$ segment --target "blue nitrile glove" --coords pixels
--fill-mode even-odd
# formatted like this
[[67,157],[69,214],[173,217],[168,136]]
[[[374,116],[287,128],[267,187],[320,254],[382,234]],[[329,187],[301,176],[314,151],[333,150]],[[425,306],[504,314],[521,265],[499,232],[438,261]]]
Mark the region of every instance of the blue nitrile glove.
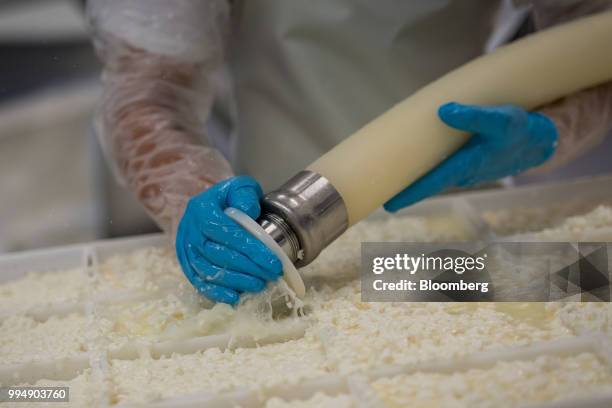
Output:
[[212,301],[233,304],[238,302],[240,294],[244,292],[258,292],[265,288],[266,282],[278,279],[282,274],[282,263],[265,245],[255,238],[224,213],[225,208],[233,207],[256,219],[260,214],[259,200],[263,193],[258,183],[250,177],[241,176],[219,182],[204,192],[190,199],[178,227],[176,239],[176,250],[178,259],[183,271],[191,283],[199,292]]
[[451,187],[467,187],[517,174],[542,163],[552,156],[557,142],[557,131],[553,122],[547,117],[539,113],[530,113],[517,106],[507,105],[491,107],[470,106],[457,103],[448,103],[440,107],[438,113],[442,121],[451,127],[474,134],[465,145],[435,168],[384,204],[384,209],[393,212],[443,191]]

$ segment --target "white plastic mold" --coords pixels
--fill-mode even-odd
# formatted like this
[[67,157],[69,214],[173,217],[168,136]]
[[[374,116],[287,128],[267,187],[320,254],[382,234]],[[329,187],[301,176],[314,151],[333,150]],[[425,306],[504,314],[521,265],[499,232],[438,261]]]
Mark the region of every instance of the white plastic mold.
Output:
[[[287,401],[308,399],[319,392],[329,395],[350,395],[357,407],[380,407],[382,402],[373,398],[369,384],[378,378],[421,371],[438,372],[453,372],[473,368],[490,366],[498,361],[523,360],[543,355],[572,355],[582,352],[596,353],[612,369],[610,354],[612,349],[609,337],[579,337],[571,339],[554,341],[523,347],[476,353],[459,359],[434,361],[413,365],[380,367],[350,376],[329,375],[302,382],[296,385],[280,385],[267,389],[250,390],[246,388],[217,395],[205,392],[178,396],[148,405],[154,407],[261,407],[271,397],[278,397]],[[97,309],[108,304],[127,303],[153,299],[167,290],[162,286],[158,292],[116,291],[112,293],[94,293],[99,264],[112,256],[151,246],[165,246],[169,243],[161,234],[141,237],[97,242],[0,256],[0,283],[22,278],[27,272],[52,273],[59,270],[79,268],[90,285],[88,296],[73,302],[46,303],[24,310],[0,310],[0,319],[19,313],[28,315],[39,321],[44,321],[51,316],[64,316],[70,313],[78,313],[88,318],[92,324],[96,324]],[[33,383],[40,379],[68,381],[90,368],[93,376],[103,384],[112,384],[108,366],[112,359],[136,359],[145,354],[153,358],[170,355],[174,353],[187,354],[213,347],[255,347],[261,344],[287,341],[304,335],[299,327],[292,332],[287,332],[256,342],[247,338],[234,339],[225,334],[173,341],[164,341],[148,344],[128,343],[118,348],[98,349],[97,339],[88,339],[88,352],[78,357],[62,358],[48,362],[37,361],[8,365],[0,362],[0,384]],[[612,176],[595,180],[576,182],[569,185],[519,189],[514,191],[496,192],[480,192],[450,197],[440,197],[401,212],[400,215],[429,216],[439,214],[450,214],[464,218],[474,229],[477,236],[483,238],[491,235],[490,229],[480,216],[483,211],[491,209],[510,208],[514,205],[523,205],[529,200],[537,200],[541,203],[558,201],[570,187],[575,195],[583,195],[590,200],[606,202],[612,194]],[[569,401],[563,401],[536,406],[540,408],[561,408],[575,406],[598,408],[612,406],[612,394],[602,394]],[[113,397],[112,385],[106,387],[99,405],[112,405]],[[116,406],[132,407],[128,402]]]
[[594,204],[612,204],[612,175],[603,175],[603,176],[583,178],[566,181],[528,185],[505,189],[486,190],[470,192],[460,195],[465,199],[479,212],[540,206],[545,208],[554,205],[575,203]]
[[[479,352],[456,359],[437,360],[416,364],[378,367],[367,371],[345,376],[331,374],[292,385],[281,385],[253,390],[243,389],[217,395],[201,393],[171,398],[148,405],[157,408],[179,407],[186,408],[205,407],[220,408],[231,407],[254,408],[264,406],[267,400],[277,397],[286,401],[307,400],[319,392],[330,396],[345,395],[350,396],[356,407],[373,408],[386,407],[369,384],[378,379],[404,374],[408,375],[420,372],[435,373],[452,373],[479,368],[490,368],[500,361],[527,361],[542,356],[570,357],[583,353],[592,353],[599,356],[612,346],[609,339],[598,337],[579,337],[534,344],[529,346],[508,348],[504,350]],[[552,408],[579,407],[595,408],[612,406],[612,393],[606,393],[536,405],[524,405],[533,408]],[[118,406],[124,408],[129,408],[134,406],[126,403]],[[604,360],[607,364],[612,374],[612,367],[608,361]],[[579,402],[581,405],[570,405]]]
[[[500,235],[518,234],[517,239],[530,240],[532,230],[552,226],[545,223],[534,226],[527,221],[516,225],[517,229],[508,233],[494,223],[490,221],[490,215],[507,211],[511,213],[520,215],[523,211],[540,213],[547,218],[557,212],[557,217],[566,217],[582,214],[589,211],[598,205],[612,205],[612,175],[597,176],[560,182],[554,182],[508,188],[501,188],[477,190],[460,194],[443,195],[428,199],[415,205],[399,211],[398,214],[409,216],[429,216],[446,213],[462,216],[467,222],[472,224],[476,233],[476,238],[489,239],[497,239]],[[609,231],[598,231],[599,237],[603,240],[610,237]],[[598,235],[593,235],[588,237],[593,240],[597,240]],[[381,210],[377,216],[385,216]]]

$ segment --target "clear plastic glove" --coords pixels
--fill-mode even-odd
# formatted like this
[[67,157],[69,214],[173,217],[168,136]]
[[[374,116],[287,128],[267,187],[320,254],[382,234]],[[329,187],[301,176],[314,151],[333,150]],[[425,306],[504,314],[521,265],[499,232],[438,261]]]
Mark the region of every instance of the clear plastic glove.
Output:
[[388,201],[384,206],[387,211],[393,212],[443,191],[451,187],[467,187],[517,174],[533,167],[540,165],[553,155],[557,141],[557,130],[552,121],[541,113],[529,113],[519,107],[508,105],[492,107],[469,106],[456,103],[449,103],[440,107],[438,114],[444,123],[456,129],[475,134],[464,146],[434,169]]
[[176,238],[176,250],[180,265],[190,282],[199,292],[212,301],[235,304],[239,301],[240,294],[244,292],[258,292],[264,289],[267,282],[277,280],[282,274],[282,265],[280,260],[263,244],[225,214],[224,210],[229,207],[239,209],[255,220],[261,212],[259,201],[262,196],[262,191],[258,183],[250,177],[240,176],[217,183],[206,191],[190,199],[178,227]]

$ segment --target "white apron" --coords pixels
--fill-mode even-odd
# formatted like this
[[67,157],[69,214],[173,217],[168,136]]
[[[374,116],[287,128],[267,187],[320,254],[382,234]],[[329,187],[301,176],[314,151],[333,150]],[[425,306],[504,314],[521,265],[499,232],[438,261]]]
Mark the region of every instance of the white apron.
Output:
[[[277,186],[366,123],[418,89],[452,69],[481,54],[492,29],[494,13],[499,5],[498,1],[485,0],[246,0],[233,3],[235,28],[230,46],[230,65],[234,88],[235,106],[233,131],[237,137],[235,168],[238,174],[249,174],[260,181],[265,191]],[[406,152],[407,161],[415,152]]]

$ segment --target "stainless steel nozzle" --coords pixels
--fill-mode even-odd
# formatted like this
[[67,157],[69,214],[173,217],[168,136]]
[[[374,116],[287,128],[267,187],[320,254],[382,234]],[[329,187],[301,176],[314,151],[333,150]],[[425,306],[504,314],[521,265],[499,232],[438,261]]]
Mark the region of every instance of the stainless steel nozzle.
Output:
[[307,265],[317,257],[319,253],[345,231],[348,227],[348,215],[344,201],[336,189],[326,178],[314,172],[306,170],[300,172],[290,179],[278,189],[267,194],[262,201],[262,214],[258,221],[263,228],[280,246],[296,266],[301,267]]

